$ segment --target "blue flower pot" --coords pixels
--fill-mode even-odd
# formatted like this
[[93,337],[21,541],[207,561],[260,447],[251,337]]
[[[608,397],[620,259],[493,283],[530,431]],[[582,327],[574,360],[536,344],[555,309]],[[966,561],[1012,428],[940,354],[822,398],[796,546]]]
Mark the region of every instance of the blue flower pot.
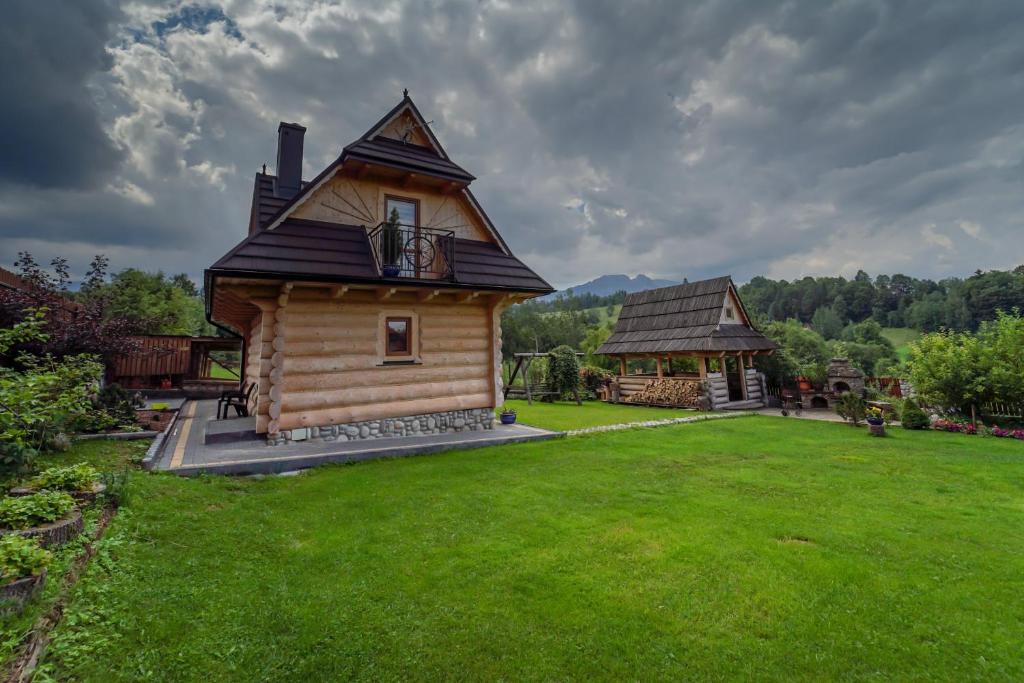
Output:
[[509,425],[514,424],[516,421],[517,415],[513,414],[503,414],[499,416],[502,424]]

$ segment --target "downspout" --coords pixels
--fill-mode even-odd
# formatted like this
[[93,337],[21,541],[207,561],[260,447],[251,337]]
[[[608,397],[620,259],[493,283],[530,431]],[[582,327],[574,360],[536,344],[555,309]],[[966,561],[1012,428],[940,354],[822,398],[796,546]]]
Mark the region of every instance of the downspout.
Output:
[[245,336],[215,321],[212,317],[212,278],[209,271],[204,272],[204,311],[206,321],[215,327],[233,337],[240,339],[242,343],[240,364],[239,381],[239,390],[244,390],[245,374],[245,369],[247,357],[247,340]]

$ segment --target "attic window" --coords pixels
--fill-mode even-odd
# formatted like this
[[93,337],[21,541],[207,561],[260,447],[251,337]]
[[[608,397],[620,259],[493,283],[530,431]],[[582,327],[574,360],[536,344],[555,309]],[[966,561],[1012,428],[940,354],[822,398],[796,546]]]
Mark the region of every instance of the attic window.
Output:
[[725,314],[726,318],[731,320],[734,319],[734,311],[732,307],[728,305],[725,309]]

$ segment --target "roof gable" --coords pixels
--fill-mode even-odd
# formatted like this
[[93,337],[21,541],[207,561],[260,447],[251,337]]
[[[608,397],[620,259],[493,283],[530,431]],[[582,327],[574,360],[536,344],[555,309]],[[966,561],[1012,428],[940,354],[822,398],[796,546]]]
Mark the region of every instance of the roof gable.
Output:
[[405,90],[403,94],[403,99],[360,137],[359,141],[368,141],[380,136],[387,138],[429,147],[444,160],[451,161],[438,140],[431,130],[427,122]]

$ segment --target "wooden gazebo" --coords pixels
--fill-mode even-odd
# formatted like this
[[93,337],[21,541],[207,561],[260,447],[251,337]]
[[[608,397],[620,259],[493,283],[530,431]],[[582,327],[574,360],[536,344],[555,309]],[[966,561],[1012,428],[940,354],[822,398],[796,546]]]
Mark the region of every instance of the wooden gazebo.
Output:
[[[778,346],[753,327],[730,276],[717,278],[640,292],[627,295],[613,333],[598,349],[597,353],[618,358],[620,366],[618,381],[621,395],[626,397],[651,385],[652,379],[697,382],[712,408],[750,407],[763,404],[764,390],[760,375],[753,368],[753,356],[773,353]],[[655,373],[629,373],[629,361],[654,359]],[[696,370],[679,371],[673,367],[673,359],[695,359]]]

